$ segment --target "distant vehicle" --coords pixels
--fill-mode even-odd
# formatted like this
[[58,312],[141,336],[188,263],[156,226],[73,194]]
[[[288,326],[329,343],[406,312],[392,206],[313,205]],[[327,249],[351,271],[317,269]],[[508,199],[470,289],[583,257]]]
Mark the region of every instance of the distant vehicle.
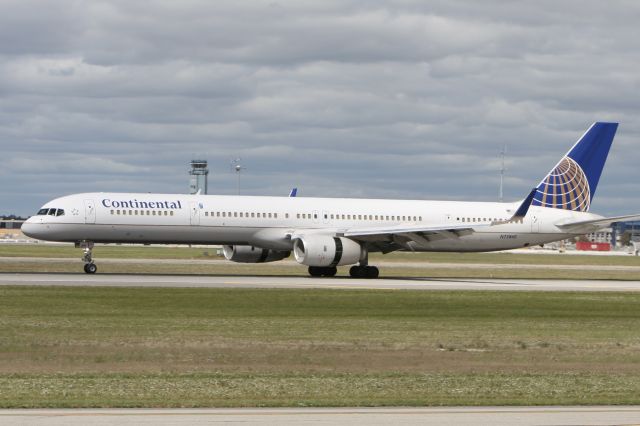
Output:
[[605,218],[588,212],[618,124],[599,122],[593,124],[571,149],[528,195],[523,201],[511,203],[292,197],[230,196],[126,193],[81,193],[58,198],[47,203],[22,226],[22,232],[31,237],[45,240],[73,242],[84,250],[84,272],[95,273],[97,269],[91,253],[94,243],[187,244],[222,244],[225,257],[234,262],[256,263],[277,261],[288,257],[292,251],[297,262],[307,266],[310,276],[334,276],[339,265],[351,265],[351,277],[377,278],[379,273],[377,268],[368,264],[368,252],[417,251],[476,252],[501,250],[538,245],[582,235],[621,220],[639,219],[640,215]]

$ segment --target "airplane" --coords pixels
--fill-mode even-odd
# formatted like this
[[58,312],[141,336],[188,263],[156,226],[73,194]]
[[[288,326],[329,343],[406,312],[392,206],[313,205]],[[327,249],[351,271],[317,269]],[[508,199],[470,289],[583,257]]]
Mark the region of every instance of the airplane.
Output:
[[308,267],[310,276],[336,276],[338,265],[353,265],[348,272],[353,278],[377,278],[380,270],[368,263],[369,253],[402,251],[421,252],[480,252],[504,250],[540,245],[585,234],[619,221],[640,219],[640,215],[605,217],[588,212],[619,123],[595,122],[529,194],[520,202],[483,202],[292,197],[239,196],[126,193],[84,193],[65,196],[48,202],[22,225],[22,232],[29,237],[44,240],[74,243],[83,250],[84,272],[91,274],[98,270],[91,253],[95,243],[184,244],[221,244],[226,260],[244,263],[258,263],[279,261],[293,255],[297,262]]

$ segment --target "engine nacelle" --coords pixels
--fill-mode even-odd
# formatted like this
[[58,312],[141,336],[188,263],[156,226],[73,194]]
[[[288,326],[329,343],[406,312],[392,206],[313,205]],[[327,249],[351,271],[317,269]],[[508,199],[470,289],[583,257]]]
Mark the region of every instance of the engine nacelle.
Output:
[[295,258],[297,262],[308,266],[316,266],[320,267],[345,265],[354,264],[360,260],[362,249],[359,243],[344,237],[335,237],[319,235],[309,235],[300,237],[295,240],[293,249]]
[[278,251],[258,248],[253,246],[236,245],[232,246],[228,245],[223,245],[223,252],[226,259],[234,262],[243,263],[262,263],[278,261],[290,256],[290,251]]

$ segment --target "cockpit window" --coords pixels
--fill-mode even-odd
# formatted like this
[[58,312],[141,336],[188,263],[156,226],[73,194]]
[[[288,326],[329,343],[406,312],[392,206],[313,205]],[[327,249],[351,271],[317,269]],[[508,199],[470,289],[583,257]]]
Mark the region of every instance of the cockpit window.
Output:
[[46,215],[48,214],[48,210],[50,209],[46,208],[43,208],[38,211],[37,215]]
[[49,210],[48,215],[55,216],[56,214],[56,210],[58,209],[52,208],[50,209]]
[[58,209],[56,215],[56,216],[60,216],[64,215],[64,210],[62,209]]

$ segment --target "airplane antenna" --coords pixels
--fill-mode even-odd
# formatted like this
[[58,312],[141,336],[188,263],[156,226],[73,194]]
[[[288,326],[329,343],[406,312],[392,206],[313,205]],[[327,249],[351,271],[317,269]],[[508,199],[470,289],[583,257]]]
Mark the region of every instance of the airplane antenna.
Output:
[[238,157],[231,161],[231,169],[236,172],[237,178],[237,193],[239,196],[240,192],[241,172],[247,169],[242,165],[242,161],[240,157]]
[[503,196],[504,176],[506,171],[505,164],[505,159],[507,148],[506,144],[505,146],[504,144],[503,148],[500,153],[501,160],[500,177],[499,197],[499,201],[503,203]]

